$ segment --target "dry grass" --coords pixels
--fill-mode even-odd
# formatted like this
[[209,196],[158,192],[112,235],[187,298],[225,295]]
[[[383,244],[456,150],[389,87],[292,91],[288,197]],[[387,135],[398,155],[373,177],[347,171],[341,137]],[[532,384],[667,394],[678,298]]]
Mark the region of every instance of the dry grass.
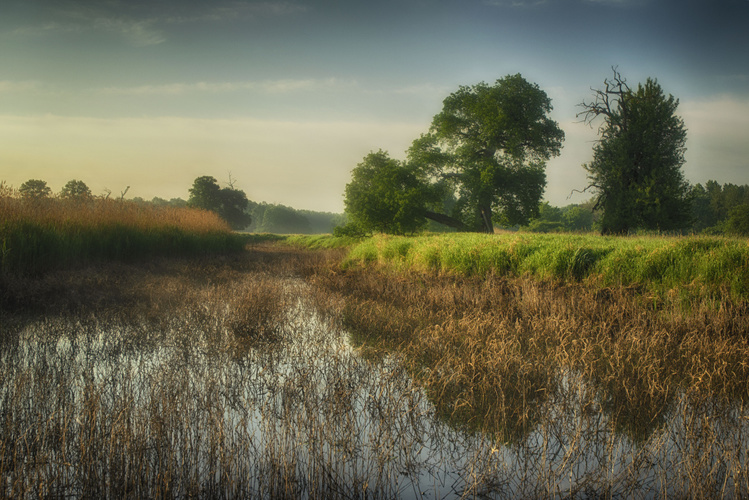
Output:
[[646,438],[677,393],[706,394],[728,400],[749,398],[749,312],[746,307],[724,303],[719,309],[703,308],[686,315],[681,309],[655,311],[644,309],[636,292],[625,288],[592,290],[580,285],[556,285],[527,279],[438,277],[433,275],[381,272],[371,269],[328,272],[317,277],[317,285],[345,296],[342,319],[366,344],[399,350],[414,360],[414,369],[436,397],[437,404],[456,419],[476,428],[499,433],[507,440],[515,440],[534,427],[534,410],[557,384],[560,372],[570,371],[584,375],[600,389],[603,404],[615,412],[614,422],[633,437]]
[[[23,314],[0,311],[0,458],[1,496],[34,498],[59,496],[331,498],[431,498],[662,497],[723,498],[746,497],[749,491],[749,446],[747,311],[729,303],[684,312],[682,308],[646,310],[632,288],[598,289],[495,277],[487,279],[340,268],[343,251],[322,253],[262,245],[243,255],[226,255],[218,258],[157,261],[138,268],[119,264],[39,278],[37,289],[48,287],[53,276],[66,283],[55,301],[41,301]],[[306,276],[312,289],[295,277]]]
[[242,249],[243,240],[232,234],[229,226],[214,213],[195,209],[151,206],[124,201],[95,198],[84,201],[74,201],[50,198],[38,200],[21,199],[11,190],[3,188],[0,194],[0,276],[38,274],[52,270],[97,260],[130,260],[159,255],[190,254]]

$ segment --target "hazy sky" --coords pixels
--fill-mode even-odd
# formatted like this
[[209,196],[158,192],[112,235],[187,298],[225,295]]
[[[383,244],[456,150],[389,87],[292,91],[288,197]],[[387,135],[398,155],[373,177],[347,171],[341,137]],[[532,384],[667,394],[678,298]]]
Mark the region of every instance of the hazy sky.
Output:
[[688,129],[686,176],[690,182],[749,183],[749,0],[362,0],[268,1],[232,0],[3,0],[0,4],[0,179],[17,187],[27,179],[43,179],[57,192],[70,178],[84,180],[97,195],[108,189],[117,194],[130,185],[129,197],[184,197],[196,176],[213,175],[224,185],[231,175],[252,200],[286,204],[299,208],[339,212],[343,209],[343,191],[351,170],[368,152],[383,149],[402,159],[410,142],[428,130],[431,118],[441,110],[442,100],[459,87],[519,73],[545,90],[554,105],[553,117],[567,133],[561,156],[548,163],[546,199],[559,206],[588,198],[570,193],[587,185],[581,164],[590,160],[596,131],[577,121],[578,103],[591,98],[591,87],[600,88],[615,65],[632,87],[652,76],[681,102],[679,109]]

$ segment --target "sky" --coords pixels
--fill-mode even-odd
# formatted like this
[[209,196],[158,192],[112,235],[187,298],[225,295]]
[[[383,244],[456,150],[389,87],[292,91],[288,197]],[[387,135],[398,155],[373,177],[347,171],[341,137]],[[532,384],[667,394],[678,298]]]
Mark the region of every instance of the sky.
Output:
[[95,194],[127,192],[127,197],[187,198],[194,178],[210,174],[223,186],[231,181],[253,201],[284,204],[300,209],[343,212],[343,192],[354,167],[370,152],[382,149],[401,160],[412,141],[427,132],[444,99],[459,88],[519,73],[546,92],[554,106],[551,116],[567,134],[561,155],[548,162],[545,199],[557,207],[589,199],[582,163],[590,162],[597,129],[580,122],[576,115],[616,67],[632,88],[650,77],[681,101],[677,111],[687,127],[687,149],[684,173],[688,181],[749,184],[749,0],[294,0],[2,0],[0,7],[0,179],[17,188],[28,179],[43,179],[57,193],[69,179],[83,180]]

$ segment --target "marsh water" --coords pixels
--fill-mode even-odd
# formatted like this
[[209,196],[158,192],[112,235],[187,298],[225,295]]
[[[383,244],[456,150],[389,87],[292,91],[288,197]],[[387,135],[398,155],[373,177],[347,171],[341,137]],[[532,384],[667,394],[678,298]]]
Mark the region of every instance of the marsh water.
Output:
[[3,325],[0,352],[0,424],[2,451],[0,497],[127,497],[418,498],[659,497],[663,496],[732,497],[748,495],[749,409],[739,400],[696,398],[680,393],[649,419],[622,422],[621,411],[602,399],[594,382],[569,370],[558,374],[556,387],[536,403],[533,429],[508,440],[469,428],[435,408],[433,400],[396,353],[368,354],[329,314],[320,312],[307,284],[297,277],[263,275],[262,281],[272,287],[283,310],[263,337],[252,336],[228,319],[234,311],[222,300],[209,304],[198,301],[169,310],[163,303],[157,313],[98,310],[73,314],[29,315]]

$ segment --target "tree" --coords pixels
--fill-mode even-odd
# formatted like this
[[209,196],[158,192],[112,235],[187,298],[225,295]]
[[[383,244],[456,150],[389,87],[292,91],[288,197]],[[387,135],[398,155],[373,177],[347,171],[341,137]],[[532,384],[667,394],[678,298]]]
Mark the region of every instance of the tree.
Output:
[[623,234],[638,228],[653,230],[678,230],[687,227],[690,221],[689,187],[681,170],[684,160],[686,136],[683,120],[675,114],[679,101],[670,94],[667,98],[657,81],[649,78],[635,90],[631,89],[615,68],[613,78],[604,80],[604,90],[594,90],[594,101],[580,103],[585,123],[591,124],[599,117],[603,117],[603,123],[599,128],[600,139],[594,148],[592,163],[583,166],[588,173],[589,184],[586,189],[593,189],[596,194],[596,208],[603,208],[601,229],[603,234]]
[[52,195],[52,190],[47,185],[46,181],[31,179],[21,185],[19,189],[20,194],[24,199],[37,200],[47,198]]
[[309,220],[303,215],[293,208],[282,205],[269,205],[264,208],[262,221],[259,223],[258,232],[282,234],[307,234],[311,233],[311,228]]
[[471,229],[493,233],[493,221],[506,225],[525,224],[532,217],[537,216],[539,205],[546,183],[545,164],[550,158],[559,154],[565,134],[548,115],[552,108],[550,98],[535,84],[529,83],[519,74],[506,76],[490,86],[483,82],[471,87],[463,86],[444,100],[442,111],[434,117],[429,133],[416,140],[409,152],[409,160],[414,168],[431,175],[433,179],[444,182],[452,189],[456,198],[453,215]]
[[412,170],[397,160],[390,158],[386,152],[381,150],[367,155],[352,172],[352,179],[345,189],[344,207],[353,224],[365,230],[399,234],[412,233],[424,226],[426,222],[425,215],[427,205],[434,200],[434,192],[424,179],[419,178],[418,172]]
[[730,210],[728,218],[725,223],[725,231],[730,234],[736,234],[744,236],[749,235],[749,204],[742,204],[734,207]]
[[244,192],[230,187],[221,188],[215,178],[211,176],[202,176],[195,179],[193,185],[189,190],[190,196],[188,202],[189,206],[215,212],[235,230],[245,229],[252,221],[251,216],[246,212],[249,202]]
[[83,181],[77,180],[70,180],[65,184],[60,193],[60,198],[72,201],[86,201],[92,199],[92,194],[90,189]]

